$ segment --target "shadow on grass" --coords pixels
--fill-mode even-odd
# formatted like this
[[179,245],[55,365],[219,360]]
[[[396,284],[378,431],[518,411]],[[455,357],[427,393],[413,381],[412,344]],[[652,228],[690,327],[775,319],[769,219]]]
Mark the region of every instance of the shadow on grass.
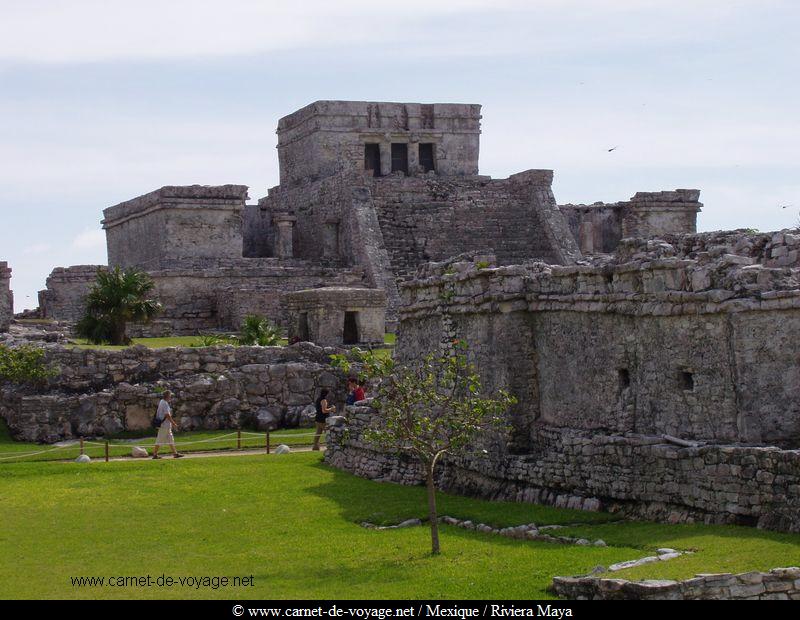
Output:
[[[309,466],[328,472],[328,480],[323,484],[309,488],[310,492],[333,501],[339,506],[343,519],[358,523],[366,521],[379,525],[388,525],[412,518],[426,519],[428,515],[426,489],[422,486],[406,486],[398,484],[372,481],[331,467],[321,461]],[[533,504],[499,501],[489,501],[437,491],[437,507],[439,516],[448,515],[483,523],[496,527],[503,527],[531,523],[548,524],[602,523],[619,518],[608,513],[588,512]]]

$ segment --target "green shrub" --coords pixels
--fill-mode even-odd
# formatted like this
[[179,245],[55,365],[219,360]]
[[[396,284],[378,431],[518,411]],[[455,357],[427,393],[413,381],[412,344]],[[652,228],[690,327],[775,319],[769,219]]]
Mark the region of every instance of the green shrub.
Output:
[[481,270],[486,269],[490,267],[490,263],[487,261],[479,261],[475,263],[476,269]]
[[265,317],[257,315],[247,315],[243,322],[238,340],[239,344],[244,345],[277,346],[280,342],[281,335],[279,328],[274,325]]
[[229,337],[219,334],[200,334],[197,341],[189,345],[191,347],[209,347],[218,345],[233,344],[238,344]]
[[55,374],[54,370],[43,361],[45,353],[43,349],[28,345],[12,348],[0,344],[0,379],[17,383],[41,383]]
[[126,334],[126,327],[129,322],[149,322],[162,310],[161,304],[147,297],[154,291],[154,282],[147,273],[134,268],[123,270],[118,266],[111,270],[98,269],[95,282],[87,295],[85,314],[76,325],[76,334],[94,344],[128,345],[132,342]]

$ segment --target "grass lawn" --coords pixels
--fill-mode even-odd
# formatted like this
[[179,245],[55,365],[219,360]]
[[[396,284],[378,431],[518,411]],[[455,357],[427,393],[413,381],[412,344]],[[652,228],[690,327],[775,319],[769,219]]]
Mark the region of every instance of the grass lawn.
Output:
[[[643,523],[609,524],[607,514],[578,512],[524,504],[489,502],[440,494],[441,513],[502,526],[524,523],[594,523],[579,529],[591,537],[603,536],[610,544],[606,548],[569,546],[517,540],[442,526],[442,556],[430,557],[428,527],[378,531],[361,528],[360,521],[391,523],[425,514],[425,489],[367,481],[324,466],[318,453],[298,453],[284,456],[268,455],[207,459],[93,463],[24,463],[0,467],[0,494],[3,506],[3,525],[0,536],[0,598],[417,598],[543,598],[552,576],[588,573],[593,567],[636,558],[659,546],[696,547],[699,570],[712,572],[731,565],[743,570],[800,563],[800,536],[771,534],[748,528],[664,526]],[[191,590],[187,587],[73,587],[70,576],[172,576],[254,576],[254,587]],[[672,566],[695,570],[677,560],[638,571],[650,575]]]
[[[68,460],[75,459],[81,452],[78,444],[58,449],[48,445],[14,441],[10,436],[5,422],[0,419],[0,467],[12,463],[23,461]],[[184,452],[222,450],[231,450],[237,447],[236,430],[223,430],[221,431],[199,431],[181,432],[174,434],[178,450]],[[147,448],[150,453],[155,440],[156,430],[151,431],[129,432],[109,439],[109,457],[130,456],[132,446],[141,446]],[[312,445],[314,429],[278,429],[270,433],[271,450],[280,444],[295,446]],[[242,430],[241,449],[265,449],[265,434],[248,430]],[[94,459],[103,459],[105,454],[104,439],[93,441],[86,440],[84,452]],[[161,454],[169,454],[169,448],[161,448]]]

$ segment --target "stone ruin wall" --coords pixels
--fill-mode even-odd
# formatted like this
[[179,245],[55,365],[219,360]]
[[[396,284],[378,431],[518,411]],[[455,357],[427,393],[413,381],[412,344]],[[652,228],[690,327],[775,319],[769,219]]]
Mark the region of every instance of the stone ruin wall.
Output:
[[[440,473],[444,489],[495,498],[620,511],[652,519],[741,523],[800,532],[800,451],[800,373],[795,342],[800,325],[800,264],[772,267],[764,264],[792,254],[799,244],[795,234],[718,234],[683,236],[679,247],[661,241],[624,241],[617,263],[563,267],[536,264],[476,270],[479,258],[420,269],[417,280],[405,285],[397,354],[402,359],[412,359],[440,342],[466,338],[487,386],[508,385],[521,401],[510,415],[511,435],[482,440],[490,457],[450,459]],[[346,438],[334,428],[327,458],[331,464],[364,476],[410,483],[421,480],[414,464],[374,450],[359,439],[372,417],[367,410],[348,417]],[[677,446],[667,435],[691,442]]]
[[703,205],[699,201],[700,190],[678,189],[672,191],[650,192],[637,192],[630,200],[616,203],[570,204],[558,206],[567,220],[573,237],[583,253],[613,253],[623,238],[662,237],[673,234],[692,234],[696,232],[696,218]]
[[39,292],[39,307],[43,318],[49,318],[72,323],[79,321],[85,313],[85,300],[90,288],[95,281],[98,269],[106,269],[102,265],[78,265],[69,267],[58,267],[53,270],[46,280],[46,289]]
[[335,269],[307,264],[302,261],[278,261],[274,259],[237,259],[218,263],[217,268],[175,269],[150,272],[156,285],[155,296],[164,306],[164,312],[150,325],[139,326],[131,332],[146,335],[191,335],[199,332],[217,329],[238,330],[245,315],[250,314],[264,315],[277,324],[285,327],[286,314],[280,300],[284,291],[318,287],[325,285],[360,285],[364,274],[358,269]]
[[632,581],[589,576],[583,577],[554,577],[551,590],[560,597],[571,600],[800,600],[800,568],[796,567],[774,568],[767,572],[699,574],[692,578],[680,581],[668,580],[654,580]]
[[[320,345],[358,344],[362,346],[383,345],[385,332],[386,295],[382,289],[329,287],[289,292],[282,297],[288,316],[288,337],[290,342],[295,338],[302,340],[309,340]],[[346,341],[346,312],[354,312],[357,337],[350,342]]]
[[305,343],[288,347],[231,347],[150,349],[143,347],[134,347],[119,351],[88,350],[46,346],[46,362],[59,371],[43,389],[31,389],[8,384],[0,385],[0,415],[7,423],[13,437],[21,441],[52,442],[84,436],[101,436],[126,431],[148,431],[163,388],[175,393],[174,410],[182,430],[251,428],[261,430],[308,425],[313,421],[313,403],[321,387],[333,390],[333,400],[340,409],[346,396],[344,377],[329,366],[329,355],[337,351]]
[[185,261],[194,262],[204,259],[234,259],[242,257],[242,213],[247,196],[248,187],[239,185],[207,186],[167,186],[104,210],[103,226],[106,232],[109,263],[111,267],[138,267],[149,271],[183,266]]
[[13,319],[13,296],[10,287],[10,282],[12,270],[8,267],[8,263],[4,261],[0,261],[0,331],[7,331]]
[[397,175],[376,179],[362,175],[337,175],[303,185],[273,187],[267,197],[259,201],[260,218],[264,223],[270,219],[269,213],[291,212],[297,216],[294,247],[296,257],[338,266],[363,265],[366,284],[387,290],[389,319],[395,319],[400,302],[395,280],[406,277],[428,260],[441,260],[468,250],[491,247],[504,265],[534,258],[569,265],[581,256],[551,192],[552,172],[543,170],[519,173],[507,179],[493,180],[488,177],[442,177],[435,175],[408,177]]
[[464,252],[492,248],[500,264],[515,264],[526,260],[537,259],[556,264],[570,264],[580,257],[580,253],[556,204],[551,189],[553,173],[548,170],[531,170],[513,175],[507,179],[492,179],[488,177],[422,177],[412,178],[394,177],[372,181],[370,189],[393,270],[397,277],[406,278],[413,274],[418,266],[429,261],[439,261]]
[[404,143],[408,145],[408,172],[413,175],[419,172],[416,146],[420,143],[433,143],[436,168],[440,175],[451,176],[474,175],[478,173],[480,122],[480,104],[436,104],[342,101],[317,101],[279,120],[277,129],[280,182],[283,187],[305,183],[341,173],[360,173],[364,170],[365,142],[375,144],[380,148],[381,174],[391,174],[391,143]]

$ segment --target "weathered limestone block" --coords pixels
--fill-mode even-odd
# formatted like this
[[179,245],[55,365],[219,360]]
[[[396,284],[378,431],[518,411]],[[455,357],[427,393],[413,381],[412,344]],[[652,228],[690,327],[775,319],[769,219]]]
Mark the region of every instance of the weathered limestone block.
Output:
[[382,344],[384,336],[386,297],[385,291],[378,289],[348,288],[329,287],[288,293],[283,297],[289,319],[289,335],[290,341],[297,339],[323,345],[360,344]]
[[3,261],[0,264],[0,332],[7,331],[13,318],[13,296],[10,288],[11,270],[8,266],[7,262]]

